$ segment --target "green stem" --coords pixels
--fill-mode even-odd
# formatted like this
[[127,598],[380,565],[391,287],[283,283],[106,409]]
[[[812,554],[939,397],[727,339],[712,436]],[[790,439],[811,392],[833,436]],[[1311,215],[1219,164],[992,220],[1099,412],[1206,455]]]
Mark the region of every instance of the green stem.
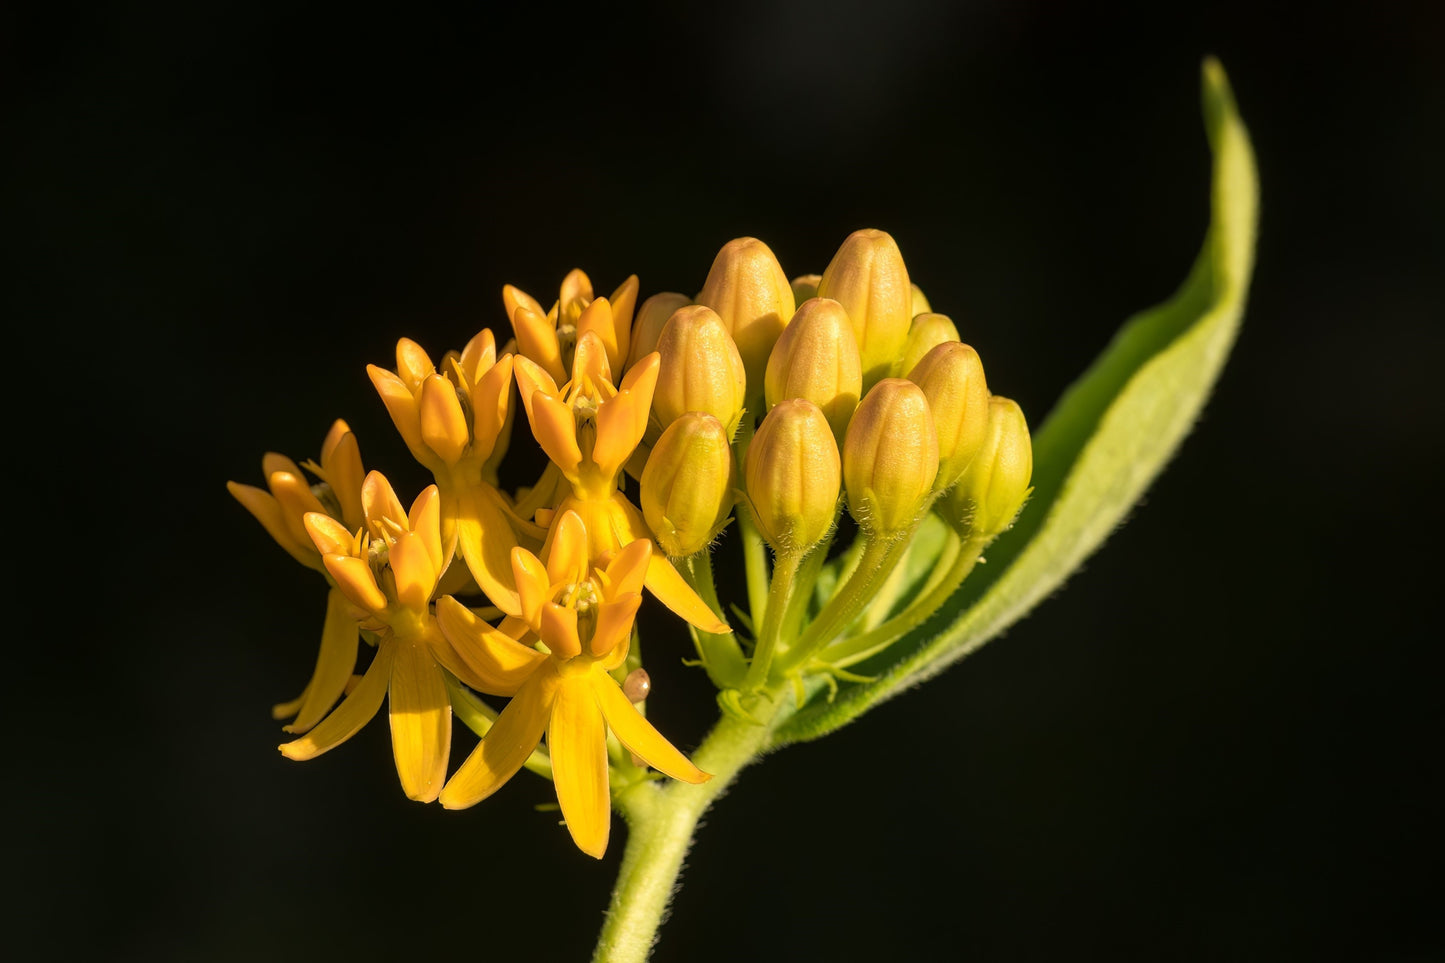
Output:
[[772,576],[772,581],[763,622],[759,631],[751,662],[741,687],[744,692],[753,692],[762,688],[766,682],[785,616],[789,609],[797,582],[796,578],[803,556],[801,552],[794,551],[781,554],[776,558]]
[[806,663],[818,649],[830,643],[851,624],[874,595],[880,581],[898,562],[907,546],[907,538],[876,539],[863,535],[866,544],[853,571],[804,632],[798,642],[777,660],[779,670],[786,673]]
[[654,945],[658,929],[677,884],[683,861],[701,817],[746,765],[759,756],[766,748],[773,734],[774,718],[763,726],[724,717],[693,756],[695,763],[714,777],[698,786],[674,781],[663,786],[653,781],[631,787],[617,796],[617,806],[629,825],[629,834],[621,868],[593,958],[594,963],[644,963]]
[[[736,515],[744,556],[749,609],[755,634],[763,619],[769,590],[766,543],[752,519],[751,512],[740,503]],[[751,416],[743,418],[733,443],[738,480],[745,478],[746,454],[755,431]]]
[[958,588],[975,567],[988,540],[979,536],[971,536],[964,542],[945,576],[925,594],[914,600],[902,612],[873,629],[823,649],[819,659],[838,668],[843,668],[860,662],[886,647],[927,620]]
[[[712,682],[721,690],[737,686],[746,672],[747,663],[734,633],[720,634],[707,633],[690,626],[691,632],[704,668]],[[717,595],[710,554],[705,551],[682,560],[678,567],[684,578],[719,618],[723,618],[721,604]]]

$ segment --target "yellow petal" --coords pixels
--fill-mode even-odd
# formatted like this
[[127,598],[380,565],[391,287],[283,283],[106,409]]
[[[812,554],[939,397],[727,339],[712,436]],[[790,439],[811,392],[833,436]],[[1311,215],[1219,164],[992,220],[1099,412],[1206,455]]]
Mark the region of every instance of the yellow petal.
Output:
[[551,542],[547,558],[547,574],[552,585],[581,582],[587,575],[589,558],[588,530],[580,515],[574,511],[567,510],[554,520],[550,530]]
[[[323,448],[321,464],[327,481],[341,506],[343,522],[353,531],[363,525],[363,517],[360,494],[365,474],[355,434],[347,430],[331,443]],[[345,427],[346,423],[338,419],[336,425]]]
[[320,511],[307,512],[303,519],[307,534],[319,553],[324,554],[349,554],[353,541],[353,534],[339,521]]
[[[271,711],[273,720],[279,720],[295,716],[304,703],[309,692],[309,685],[297,698],[283,703],[274,704]],[[291,727],[283,725],[283,731],[290,731]]]
[[598,606],[598,616],[593,636],[588,645],[590,654],[596,657],[601,657],[610,652],[630,635],[634,619],[641,602],[641,595],[634,594],[615,601],[605,602]]
[[643,438],[648,422],[649,406],[631,391],[623,390],[600,406],[596,416],[596,435],[591,458],[602,476],[610,481],[623,467]]
[[622,744],[654,768],[676,779],[695,784],[707,781],[712,776],[700,770],[652,726],[627,699],[620,687],[608,674],[593,671],[590,675],[592,688],[607,725]]
[[536,748],[548,724],[558,677],[548,664],[531,676],[505,708],[485,737],[446,784],[438,798],[446,809],[467,808],[490,796],[517,772]]
[[287,758],[300,761],[313,758],[341,744],[357,732],[376,714],[387,692],[394,655],[394,644],[382,644],[360,682],[339,706],[318,725],[302,737],[278,747]]
[[612,370],[609,359],[608,348],[600,336],[594,331],[580,331],[574,351],[572,379],[574,385],[580,383],[592,386],[590,390],[594,392],[602,390],[600,386],[605,383],[610,386],[612,382]]
[[571,407],[552,396],[537,392],[532,397],[530,420],[535,438],[544,451],[569,480],[576,479],[582,457],[576,436],[576,423]]
[[520,608],[520,618],[530,626],[539,624],[541,606],[550,598],[550,583],[545,566],[535,555],[520,547],[514,547],[511,552],[512,569],[518,592]]
[[627,278],[612,294],[610,301],[613,323],[616,331],[617,347],[620,360],[613,370],[619,370],[629,356],[631,329],[639,286],[638,276],[634,274]]
[[[654,547],[650,556],[644,585],[655,597],[676,614],[703,631],[718,634],[731,632],[730,627],[718,617],[687,583],[668,560],[665,555]],[[613,499],[614,507],[618,509],[613,518],[619,540],[626,544],[647,531],[646,525],[637,509],[624,499],[620,497]]]
[[530,421],[533,413],[533,397],[537,392],[554,397],[559,393],[557,383],[553,376],[526,356],[514,358],[514,375],[525,411]]
[[291,733],[303,733],[314,727],[342,696],[355,668],[358,652],[359,632],[357,623],[352,617],[344,594],[333,587],[329,592],[320,648],[314,672],[297,712],[295,721],[282,729]]
[[539,634],[555,657],[563,660],[572,658],[582,653],[578,630],[577,612],[575,608],[564,607],[553,602],[545,602],[541,608]]
[[262,464],[263,477],[268,478],[276,472],[283,472],[302,477],[302,470],[293,460],[281,454],[273,452],[268,452],[263,455]]
[[451,726],[451,708],[443,675],[424,642],[398,642],[393,645],[397,649],[389,690],[389,716],[395,762],[404,792],[411,799],[428,803],[436,799],[445,781],[450,748]]
[[407,518],[406,513],[389,481],[380,472],[373,470],[365,478],[362,488],[363,512],[367,522],[367,526],[373,536],[382,537],[391,533],[381,522],[382,519],[387,519],[399,525],[405,525]]
[[389,550],[389,564],[395,580],[397,600],[404,606],[418,612],[425,611],[435,587],[440,573],[434,566],[423,539],[415,532],[401,532],[395,539]]
[[518,351],[541,366],[555,381],[566,381],[556,327],[550,319],[539,312],[534,312],[525,307],[519,307],[513,318],[513,325],[518,344]]
[[448,466],[455,465],[462,457],[470,440],[470,431],[453,382],[440,375],[430,375],[422,383],[419,408],[422,439]]
[[610,831],[610,800],[606,748],[606,724],[590,678],[593,672],[563,680],[558,688],[547,731],[555,785],[562,813],[575,843],[583,852],[600,859],[605,852]]
[[314,568],[319,566],[320,562],[309,541],[302,543],[292,537],[283,517],[281,508],[274,497],[266,490],[228,480],[227,488],[230,493],[263,527],[272,538],[295,559],[303,564]]
[[472,392],[472,403],[474,411],[472,449],[477,456],[484,459],[490,457],[506,425],[510,406],[513,355],[505,355],[501,360],[487,369],[477,382]]
[[605,570],[608,582],[612,588],[612,597],[639,593],[643,587],[652,552],[652,543],[644,538],[638,538],[628,543],[611,559]]
[[426,351],[416,342],[408,338],[403,338],[398,341],[396,352],[397,364],[396,374],[412,394],[416,394],[425,378],[436,373],[436,368]]
[[446,644],[458,655],[468,671],[467,675],[453,670],[468,686],[493,695],[512,696],[548,657],[536,650],[519,643],[485,622],[469,609],[448,595],[436,601],[436,618]]
[[339,554],[329,554],[322,557],[327,571],[350,600],[371,614],[379,613],[385,610],[388,604],[388,599],[378,586],[370,567],[365,559]]
[[496,361],[496,348],[495,337],[491,329],[481,329],[467,344],[461,353],[459,363],[469,382],[476,383],[478,372],[484,372],[492,367]]
[[574,301],[579,300],[590,301],[593,296],[594,290],[591,282],[587,274],[579,268],[574,268],[564,278],[561,285],[560,304],[564,309]]
[[408,528],[422,538],[433,568],[439,573],[445,569],[448,560],[444,555],[440,532],[441,500],[438,487],[434,484],[425,488],[414,502],[407,518]]
[[427,451],[421,435],[419,415],[415,398],[412,392],[395,373],[374,365],[368,365],[367,371],[395,426],[410,451],[415,453]]
[[598,337],[604,348],[608,359],[609,367],[613,370],[620,370],[626,353],[619,354],[618,336],[611,305],[607,298],[596,298],[581,313],[577,322],[578,339],[589,332]]
[[640,359],[625,375],[619,389],[630,393],[645,412],[651,405],[660,368],[661,354],[654,352]]
[[491,487],[480,483],[462,490],[458,495],[458,515],[456,519],[457,546],[478,585],[495,606],[510,615],[519,614],[521,610],[511,563],[511,549],[517,546],[517,540],[504,512],[498,503],[500,498]]
[[324,507],[314,494],[304,477],[298,474],[277,471],[268,477],[268,485],[281,510],[283,520],[292,538],[303,545],[310,539],[304,523],[304,515],[309,512],[324,512]]
[[507,318],[510,322],[513,318],[518,307],[523,307],[536,314],[545,316],[547,312],[537,301],[525,292],[510,284],[505,284],[502,293]]

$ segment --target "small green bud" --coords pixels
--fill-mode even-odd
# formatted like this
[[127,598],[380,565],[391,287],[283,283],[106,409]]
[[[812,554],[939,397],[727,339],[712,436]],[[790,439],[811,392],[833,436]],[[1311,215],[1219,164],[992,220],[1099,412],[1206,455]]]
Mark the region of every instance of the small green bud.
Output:
[[990,396],[980,358],[972,347],[955,341],[936,345],[912,370],[909,379],[921,388],[927,400],[938,437],[939,455],[938,473],[933,485],[935,492],[942,492],[955,484],[982,445],[988,428]]
[[732,240],[723,246],[714,261],[697,301],[716,310],[736,344],[747,374],[748,396],[755,406],[762,397],[762,381],[769,354],[795,310],[795,302],[790,282],[771,249],[760,239],[745,237]]
[[1024,415],[1016,402],[994,395],[989,403],[986,435],[982,445],[957,484],[940,503],[940,513],[962,531],[993,538],[1010,527],[1031,491],[1032,455],[1030,436]]
[[766,401],[769,408],[788,398],[801,398],[812,402],[821,409],[837,441],[841,442],[861,395],[861,365],[851,323],[842,306],[832,299],[812,298],[802,303],[776,344],[768,362],[765,379]]
[[662,430],[689,411],[698,411],[713,415],[721,422],[731,437],[739,423],[745,402],[746,372],[739,351],[718,314],[708,306],[692,305],[676,310],[662,329],[656,349],[661,354],[661,363],[652,403],[652,418]]
[[663,327],[675,311],[692,303],[688,296],[675,292],[662,292],[647,298],[637,310],[632,329],[630,350],[627,364],[629,368],[655,350]]
[[890,537],[907,531],[928,504],[938,465],[938,440],[924,392],[909,380],[886,378],[864,396],[848,428],[843,449],[843,474],[849,509],[862,530],[874,537]]
[[735,464],[726,430],[714,416],[699,412],[688,412],[669,425],[656,442],[641,474],[640,500],[644,518],[664,552],[671,557],[687,557],[705,549],[727,522],[733,502]]
[[844,242],[824,272],[818,287],[817,296],[831,298],[842,304],[852,323],[861,358],[865,390],[889,375],[903,350],[913,315],[913,293],[904,260],[893,238],[885,232],[869,229],[854,232]]
[[787,399],[772,408],[759,426],[747,450],[744,473],[747,496],[758,528],[773,549],[780,554],[807,551],[823,539],[833,525],[841,483],[841,467],[838,449],[826,418],[817,406],[803,399]]
[[793,279],[791,285],[794,296],[795,304],[799,305],[812,298],[817,296],[818,286],[822,276],[818,274],[806,274]]
[[934,313],[923,313],[915,316],[912,322],[898,368],[898,377],[910,377],[915,366],[930,350],[941,343],[961,341],[958,332],[952,321],[946,315]]

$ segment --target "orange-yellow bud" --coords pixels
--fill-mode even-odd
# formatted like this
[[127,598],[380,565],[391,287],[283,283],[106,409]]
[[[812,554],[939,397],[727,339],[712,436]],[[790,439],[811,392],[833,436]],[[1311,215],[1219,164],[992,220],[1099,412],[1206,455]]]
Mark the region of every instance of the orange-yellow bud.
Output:
[[799,305],[808,300],[817,296],[818,285],[821,280],[821,274],[807,274],[794,278],[791,282],[795,303]]
[[917,318],[919,315],[931,312],[931,307],[921,287],[915,283],[911,283],[911,312],[913,318]]
[[956,485],[941,503],[942,514],[957,526],[984,537],[994,537],[1010,527],[1031,491],[1032,457],[1031,442],[1026,420],[1019,406],[1009,399],[993,395],[989,402],[986,434],[982,445]]
[[862,393],[861,364],[850,320],[839,302],[824,298],[814,298],[803,302],[777,342],[769,359],[765,379],[766,402],[769,408],[788,398],[803,398],[820,407],[837,441],[841,441]]
[[732,240],[723,246],[714,261],[697,301],[716,310],[734,340],[746,369],[749,399],[761,399],[763,374],[770,352],[795,310],[792,286],[771,249],[757,238],[745,237]]
[[652,413],[659,427],[665,428],[688,411],[698,411],[713,415],[723,424],[731,437],[740,420],[745,401],[746,375],[743,361],[736,346],[718,314],[710,308],[698,305],[681,308],[675,312],[664,327],[656,348],[661,357],[661,365],[652,403]]
[[803,399],[787,399],[774,406],[761,423],[748,448],[745,465],[746,490],[754,518],[765,539],[780,554],[806,551],[821,541],[834,524],[841,481],[841,467],[838,449],[826,418],[817,406]]
[[688,296],[675,292],[661,292],[648,298],[638,307],[632,329],[629,356],[626,364],[630,367],[655,350],[663,328],[675,311],[692,303]]
[[927,399],[938,439],[939,453],[938,472],[933,487],[940,492],[952,486],[963,473],[983,442],[989,421],[989,394],[980,358],[972,347],[956,342],[948,342],[935,346],[913,369],[908,379],[920,387]]
[[904,260],[893,238],[883,231],[869,229],[854,232],[844,242],[824,272],[818,287],[818,296],[832,298],[842,304],[852,322],[861,357],[865,390],[889,375],[902,352],[913,315],[913,293]]
[[714,416],[699,412],[689,412],[672,423],[662,434],[642,470],[639,497],[645,520],[665,553],[671,557],[690,556],[706,548],[728,520],[733,500],[735,465],[726,429]]
[[913,319],[897,371],[899,377],[909,377],[915,366],[933,347],[946,342],[959,342],[960,338],[955,325],[946,315],[928,312],[917,315]]
[[906,532],[928,505],[938,466],[938,440],[924,391],[908,380],[888,378],[879,382],[861,401],[849,426],[843,450],[843,475],[850,512],[863,530],[871,536],[885,538]]

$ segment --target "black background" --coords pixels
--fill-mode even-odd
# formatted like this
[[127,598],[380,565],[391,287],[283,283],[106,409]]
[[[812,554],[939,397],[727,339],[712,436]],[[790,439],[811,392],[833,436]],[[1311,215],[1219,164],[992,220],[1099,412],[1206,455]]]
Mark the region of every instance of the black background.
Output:
[[[1263,202],[1256,282],[1239,345],[1198,428],[1132,519],[1061,593],[974,658],[822,742],[785,750],[748,773],[706,820],[656,959],[1440,959],[1437,567],[1440,510],[1445,24],[1434,5],[1370,5],[1270,20],[1252,3],[1181,12],[1026,3],[853,2],[572,10],[532,3],[464,17],[418,5],[366,12],[248,3],[68,9],[8,17],[7,156],[13,275],[11,561],[19,580],[12,608],[6,938],[28,958],[175,959],[586,959],[623,849],[620,823],[602,865],[576,853],[532,776],[462,815],[406,802],[396,784],[383,720],[314,763],[287,763],[267,709],[306,680],[323,611],[319,579],[288,560],[224,491],[227,478],[257,483],[263,450],[310,457],[335,416],[357,428],[367,464],[392,473],[407,499],[422,486],[363,374],[407,334],[440,354],[485,325],[505,329],[499,289],[512,281],[549,303],[564,271],[580,264],[605,291],[636,270],[644,291],[699,289],[715,249],[738,234],[763,237],[791,275],[820,270],[849,230],[876,225],[896,236],[915,278],[984,357],[992,389],[1016,398],[1035,425],[1126,316],[1167,297],[1186,274],[1205,227],[1208,166],[1198,107],[1199,59],[1213,51],[1228,69],[1259,155]],[[655,718],[683,747],[697,744],[713,709],[702,677],[677,665],[678,625],[649,612]]]

